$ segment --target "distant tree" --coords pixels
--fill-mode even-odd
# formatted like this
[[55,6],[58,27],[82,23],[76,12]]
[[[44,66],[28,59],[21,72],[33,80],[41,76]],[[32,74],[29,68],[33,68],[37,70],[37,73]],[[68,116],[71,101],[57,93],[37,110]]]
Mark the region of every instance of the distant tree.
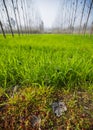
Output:
[[25,5],[27,13],[27,18],[28,18],[27,22],[28,20],[29,33],[33,32],[32,31],[31,22],[32,21],[30,16],[32,12],[32,9],[31,12],[29,12],[30,8],[32,5],[32,0],[31,1],[25,0]]
[[[58,18],[59,16],[59,22],[61,23],[59,23],[61,31],[63,31],[64,25],[64,21],[63,23],[64,17],[64,5],[63,1],[60,1],[60,4],[61,6],[58,12],[58,15],[60,15],[56,17]],[[65,1],[64,0],[64,2],[65,2]],[[61,13],[60,14],[60,12],[61,12]],[[59,30],[59,29],[58,28],[58,30]]]
[[[65,9],[64,12],[64,25],[63,23],[64,29],[67,21],[67,19],[66,21],[67,15],[67,10]],[[67,8],[67,2],[68,1],[64,0],[64,4],[65,8],[66,8]]]
[[[1,0],[0,3],[0,10],[1,20],[3,21],[1,21],[5,32],[7,33],[8,29],[7,31],[7,26],[6,21],[7,17],[5,12],[5,8],[3,4],[3,1]],[[10,29],[9,28],[9,30],[10,30]]]
[[23,18],[24,22],[25,32],[27,31],[26,26],[25,13],[23,4],[23,0],[19,0],[21,1],[21,8],[23,12]]
[[15,17],[15,22],[16,20],[18,34],[20,35],[20,32],[18,23],[16,13],[15,11],[14,0],[11,0],[13,7],[13,9]]
[[3,28],[2,22],[0,20],[0,25],[4,38],[6,38],[5,32]]
[[23,3],[25,15],[27,26],[27,31],[30,32],[29,27],[29,22],[27,12],[27,4],[25,0],[23,0]]
[[69,6],[69,28],[71,25],[71,14],[72,4],[72,0],[71,0]]
[[39,26],[40,28],[40,32],[43,32],[44,28],[44,24],[42,20]]
[[10,30],[12,34],[13,37],[14,35],[13,30],[11,24],[8,11],[5,0],[3,0],[3,2],[6,12],[7,16],[10,29]]
[[85,24],[84,33],[85,35],[86,31],[86,30],[88,22],[90,15],[93,3],[93,0],[91,0],[91,1],[88,13],[87,19]]
[[[2,20],[3,26],[4,24],[4,17],[2,12],[2,8],[0,8],[0,13]],[[0,4],[0,6],[1,6],[1,5]]]
[[78,0],[76,0],[76,4],[74,16],[73,24],[73,28],[72,33],[74,30],[74,26],[76,18],[76,14],[78,5]]
[[17,11],[19,22],[20,29],[22,34],[23,34],[22,29],[21,21],[19,9],[18,4],[18,0],[16,0],[16,7],[15,8]]
[[10,16],[10,21],[12,26],[15,27],[16,24],[14,19],[11,17]]
[[91,25],[90,35],[93,34],[93,21]]
[[71,31],[72,33],[73,26],[73,22],[74,12],[74,8],[75,2],[72,2],[72,12],[71,19],[71,23],[70,28],[71,26]]
[[79,34],[80,33],[82,21],[84,13],[86,2],[86,0],[84,0],[84,2],[82,12],[80,22]]

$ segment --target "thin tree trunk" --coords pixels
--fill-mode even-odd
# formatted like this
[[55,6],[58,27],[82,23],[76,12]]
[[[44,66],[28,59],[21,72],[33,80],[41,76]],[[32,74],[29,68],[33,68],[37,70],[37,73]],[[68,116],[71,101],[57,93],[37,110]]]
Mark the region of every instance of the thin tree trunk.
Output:
[[16,0],[16,7],[18,15],[19,22],[21,33],[23,34],[21,23],[21,20],[19,11],[18,4],[18,0]]
[[82,13],[80,21],[80,25],[79,32],[80,33],[82,21],[84,13],[86,2],[86,0],[84,0],[84,5],[83,6]]
[[[66,11],[65,9],[64,16],[64,30],[66,27],[65,28],[66,22],[66,16],[67,18],[66,14],[67,16]],[[64,5],[66,9],[66,2],[67,4],[66,0],[64,0]]]
[[11,24],[8,11],[5,1],[6,0],[3,0],[3,2],[6,12],[9,24],[10,30],[12,34],[13,38],[14,36],[14,35]]
[[[2,13],[2,9],[0,9],[0,14],[2,19],[2,23],[4,23],[4,17]],[[6,26],[5,29],[3,30],[6,30]]]
[[[31,29],[30,22],[30,18],[28,14],[30,13],[27,12],[28,21],[29,33],[31,33]],[[28,7],[27,0],[25,0],[26,10],[27,11],[28,11]]]
[[0,12],[2,20],[2,23],[5,23],[3,24],[5,28],[4,27],[5,32],[6,34],[8,30],[7,29],[5,22],[5,15],[3,14],[6,14],[2,12],[4,12],[4,7],[3,9],[4,6],[2,2],[1,6],[3,7],[0,8]]
[[26,31],[26,23],[24,13],[25,15],[23,5],[23,1],[21,0],[21,5],[23,13],[23,17],[24,21],[25,33]]
[[62,12],[62,14],[60,14],[61,16],[60,15],[61,19],[61,24],[60,22],[61,26],[61,30],[63,34],[64,26],[63,27],[64,23],[63,21],[64,19],[64,3],[62,1],[61,5],[62,4],[60,12]]
[[[71,0],[69,6],[69,27],[70,27],[71,23],[71,12],[72,4],[72,0]],[[69,28],[69,29],[70,29],[70,28]]]
[[0,25],[4,38],[6,38],[5,32],[3,28],[2,22],[0,20]]
[[75,11],[73,24],[73,28],[72,33],[74,30],[74,26],[76,18],[77,9],[78,5],[78,0],[76,0],[76,6]]
[[74,4],[76,3],[72,2],[73,6],[72,5],[72,10],[71,23],[71,32],[72,34],[73,26],[73,22],[74,10]]
[[90,33],[91,36],[93,33],[93,21],[92,23]]
[[92,0],[90,4],[88,15],[85,26],[84,31],[84,35],[86,32],[87,26],[90,15],[93,3],[93,0]]
[[26,1],[24,0],[23,1],[24,10],[26,17],[27,29],[28,33],[30,33],[29,26],[28,18],[26,6]]
[[19,36],[20,34],[18,23],[16,14],[14,5],[14,1],[12,0],[11,0],[13,7],[13,9],[14,13],[17,26],[17,29]]

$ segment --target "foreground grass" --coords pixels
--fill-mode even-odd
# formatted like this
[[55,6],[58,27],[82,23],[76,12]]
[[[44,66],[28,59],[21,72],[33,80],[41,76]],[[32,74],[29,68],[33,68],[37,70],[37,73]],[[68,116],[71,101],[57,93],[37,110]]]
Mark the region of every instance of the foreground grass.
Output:
[[[6,41],[0,34],[0,130],[6,129],[7,130],[35,130],[41,128],[41,130],[92,130],[93,128],[93,68],[93,36],[89,37],[90,36],[74,35],[31,35],[18,37],[16,34],[14,38],[8,35]],[[54,115],[52,108],[52,103],[56,101],[63,101],[67,107],[67,111],[63,113],[63,115],[59,118]],[[41,119],[40,125],[37,124],[33,127],[32,123],[33,115]],[[15,88],[16,84],[18,87],[17,91]],[[52,86],[54,87],[47,87]]]
[[[5,129],[10,130],[36,130],[40,129],[43,130],[92,130],[93,128],[93,93],[90,91],[80,91],[74,90],[74,92],[67,89],[55,89],[54,87],[35,86],[31,87],[21,87],[23,88],[17,90],[16,93],[12,93],[12,91],[5,92],[2,88],[1,92],[0,101],[0,128],[1,130]],[[66,104],[67,110],[68,111],[64,112],[62,116],[58,118],[55,115],[53,112],[52,107],[52,103],[59,100],[59,101],[63,101]],[[32,123],[33,115],[40,118],[41,120],[39,127],[38,128],[38,124],[33,127]]]
[[93,82],[93,45],[92,40],[93,42],[93,36],[89,37],[87,34],[87,36],[77,35],[58,35],[54,34],[56,35],[25,35],[18,37],[16,34],[14,38],[13,38],[9,35],[7,35],[7,39],[4,39],[1,35],[0,38],[0,86],[5,88],[8,87],[12,87],[16,85],[25,86],[29,86],[33,83],[45,84],[46,86],[67,87],[73,88],[75,87],[86,86],[90,86]]

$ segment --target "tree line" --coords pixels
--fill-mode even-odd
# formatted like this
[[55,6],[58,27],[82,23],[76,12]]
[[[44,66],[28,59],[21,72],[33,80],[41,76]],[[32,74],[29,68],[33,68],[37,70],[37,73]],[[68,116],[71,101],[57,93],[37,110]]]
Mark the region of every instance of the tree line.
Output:
[[[1,14],[0,21],[1,32],[2,31],[4,37],[6,38],[6,33],[11,33],[14,38],[14,33],[17,33],[20,37],[20,34],[24,34],[25,32],[27,34],[35,32],[42,32],[43,30],[43,22],[40,17],[41,16],[37,16],[39,17],[38,28],[36,29],[33,27],[31,27],[32,23],[31,22],[32,18],[33,20],[34,18],[29,17],[28,6],[27,2],[29,1],[25,0],[1,0],[0,3],[0,16]],[[13,13],[13,16],[11,16],[10,11]],[[9,11],[9,7],[11,8]],[[36,17],[35,15],[34,17]]]
[[[55,21],[56,25],[55,27],[55,24],[53,30],[56,31],[58,31],[62,33],[62,32],[65,33],[63,32],[71,33],[75,33],[75,32],[80,34],[81,33],[85,34],[91,32],[89,33],[93,33],[93,0],[60,0],[60,6],[58,11],[58,15],[56,19],[59,19]],[[89,21],[91,18],[91,22]],[[89,29],[90,27],[90,31]]]
[[[36,33],[40,33],[44,30],[44,26],[43,22],[38,14],[36,12],[35,16],[32,15],[33,16],[29,15],[33,12],[29,6],[28,0],[1,0],[0,3],[0,13],[1,17],[0,22],[1,31],[2,31],[4,37],[6,38],[6,33],[11,33],[14,38],[14,33],[18,33],[18,35],[26,33],[27,34],[35,32]],[[86,34],[88,29],[88,24],[90,17],[93,12],[93,0],[60,0],[60,7],[61,5],[59,12],[58,21],[55,23],[59,25],[52,28],[53,33],[54,31],[61,32],[74,33],[74,32],[78,33],[82,33]],[[93,19],[92,17],[92,22],[89,24],[91,24],[90,28],[90,32],[92,35],[93,31]],[[11,11],[13,14],[13,16],[11,16],[9,8],[9,6],[11,7]],[[33,7],[33,3],[32,0],[30,2],[30,3]],[[78,19],[78,24],[76,27],[76,22]],[[35,21],[34,19],[33,21],[34,17],[36,17]],[[79,11],[80,9],[81,6],[81,11]],[[79,15],[79,19],[77,18]],[[37,25],[35,24],[36,22],[37,24]],[[86,19],[85,17],[86,15]],[[34,28],[33,26],[34,24]]]

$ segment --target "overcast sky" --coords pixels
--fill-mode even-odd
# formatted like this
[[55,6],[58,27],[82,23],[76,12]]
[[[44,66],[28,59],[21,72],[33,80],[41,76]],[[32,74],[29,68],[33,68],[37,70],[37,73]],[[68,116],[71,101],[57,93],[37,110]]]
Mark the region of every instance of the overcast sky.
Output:
[[[50,27],[49,28],[53,26],[53,24],[58,26],[62,24],[64,24],[64,27],[68,26],[69,19],[71,19],[72,17],[73,8],[75,13],[75,5],[76,0],[29,0],[25,0],[27,3],[27,14],[30,21],[31,26],[35,24],[35,23],[37,24],[40,19],[43,21],[45,29],[46,27]],[[77,15],[73,14],[73,19],[75,18],[75,26],[79,26],[82,12],[84,1],[85,0],[78,0],[78,5],[76,13],[76,14]],[[3,24],[7,19],[6,12],[3,6],[1,5],[3,5],[2,1],[4,0],[0,0],[0,18],[2,21]],[[84,12],[83,20],[82,22],[82,26],[86,21],[86,20],[88,13],[91,0],[86,0],[86,6]],[[11,0],[6,0],[6,4],[8,9],[9,15],[11,17],[15,19],[12,5]],[[24,23],[23,16],[23,12],[21,6],[20,0],[18,0],[19,12],[20,12],[21,22],[22,26]],[[92,9],[88,24],[91,24],[93,21],[93,7]],[[69,6],[71,6],[71,2],[75,4],[73,4],[72,3],[72,8]],[[15,3],[16,0],[14,0]],[[17,16],[18,18],[18,13]]]
[[[69,20],[65,18],[69,17],[67,18],[71,17],[69,13],[70,12],[73,10],[73,7],[68,9],[66,8],[68,7],[65,7],[70,5],[71,0],[33,0],[35,3],[41,15],[41,19],[43,20],[45,28],[46,27],[51,27],[53,24],[54,23],[57,21],[58,21],[58,24],[60,24],[59,22],[63,21],[60,19],[60,15],[61,16],[63,9],[64,11],[64,19],[63,23],[64,22],[66,25],[68,21]],[[79,26],[80,22],[81,14],[83,6],[83,4],[84,0],[78,0],[78,6],[76,16],[75,25]],[[82,23],[84,24],[86,20],[89,8],[88,8],[90,4],[91,0],[86,0],[86,6],[84,12],[83,21]],[[93,10],[92,8],[91,14],[89,20],[89,22],[88,22],[90,25],[93,20]],[[72,0],[74,2],[72,3],[76,2],[76,0]],[[62,10],[59,9],[63,8],[62,9]],[[73,6],[75,7],[77,6]],[[67,4],[68,2],[68,5]]]
[[43,20],[45,28],[46,27],[51,27],[54,21],[58,11],[59,1],[61,0],[34,0],[35,3],[40,13],[41,17],[42,21]]

